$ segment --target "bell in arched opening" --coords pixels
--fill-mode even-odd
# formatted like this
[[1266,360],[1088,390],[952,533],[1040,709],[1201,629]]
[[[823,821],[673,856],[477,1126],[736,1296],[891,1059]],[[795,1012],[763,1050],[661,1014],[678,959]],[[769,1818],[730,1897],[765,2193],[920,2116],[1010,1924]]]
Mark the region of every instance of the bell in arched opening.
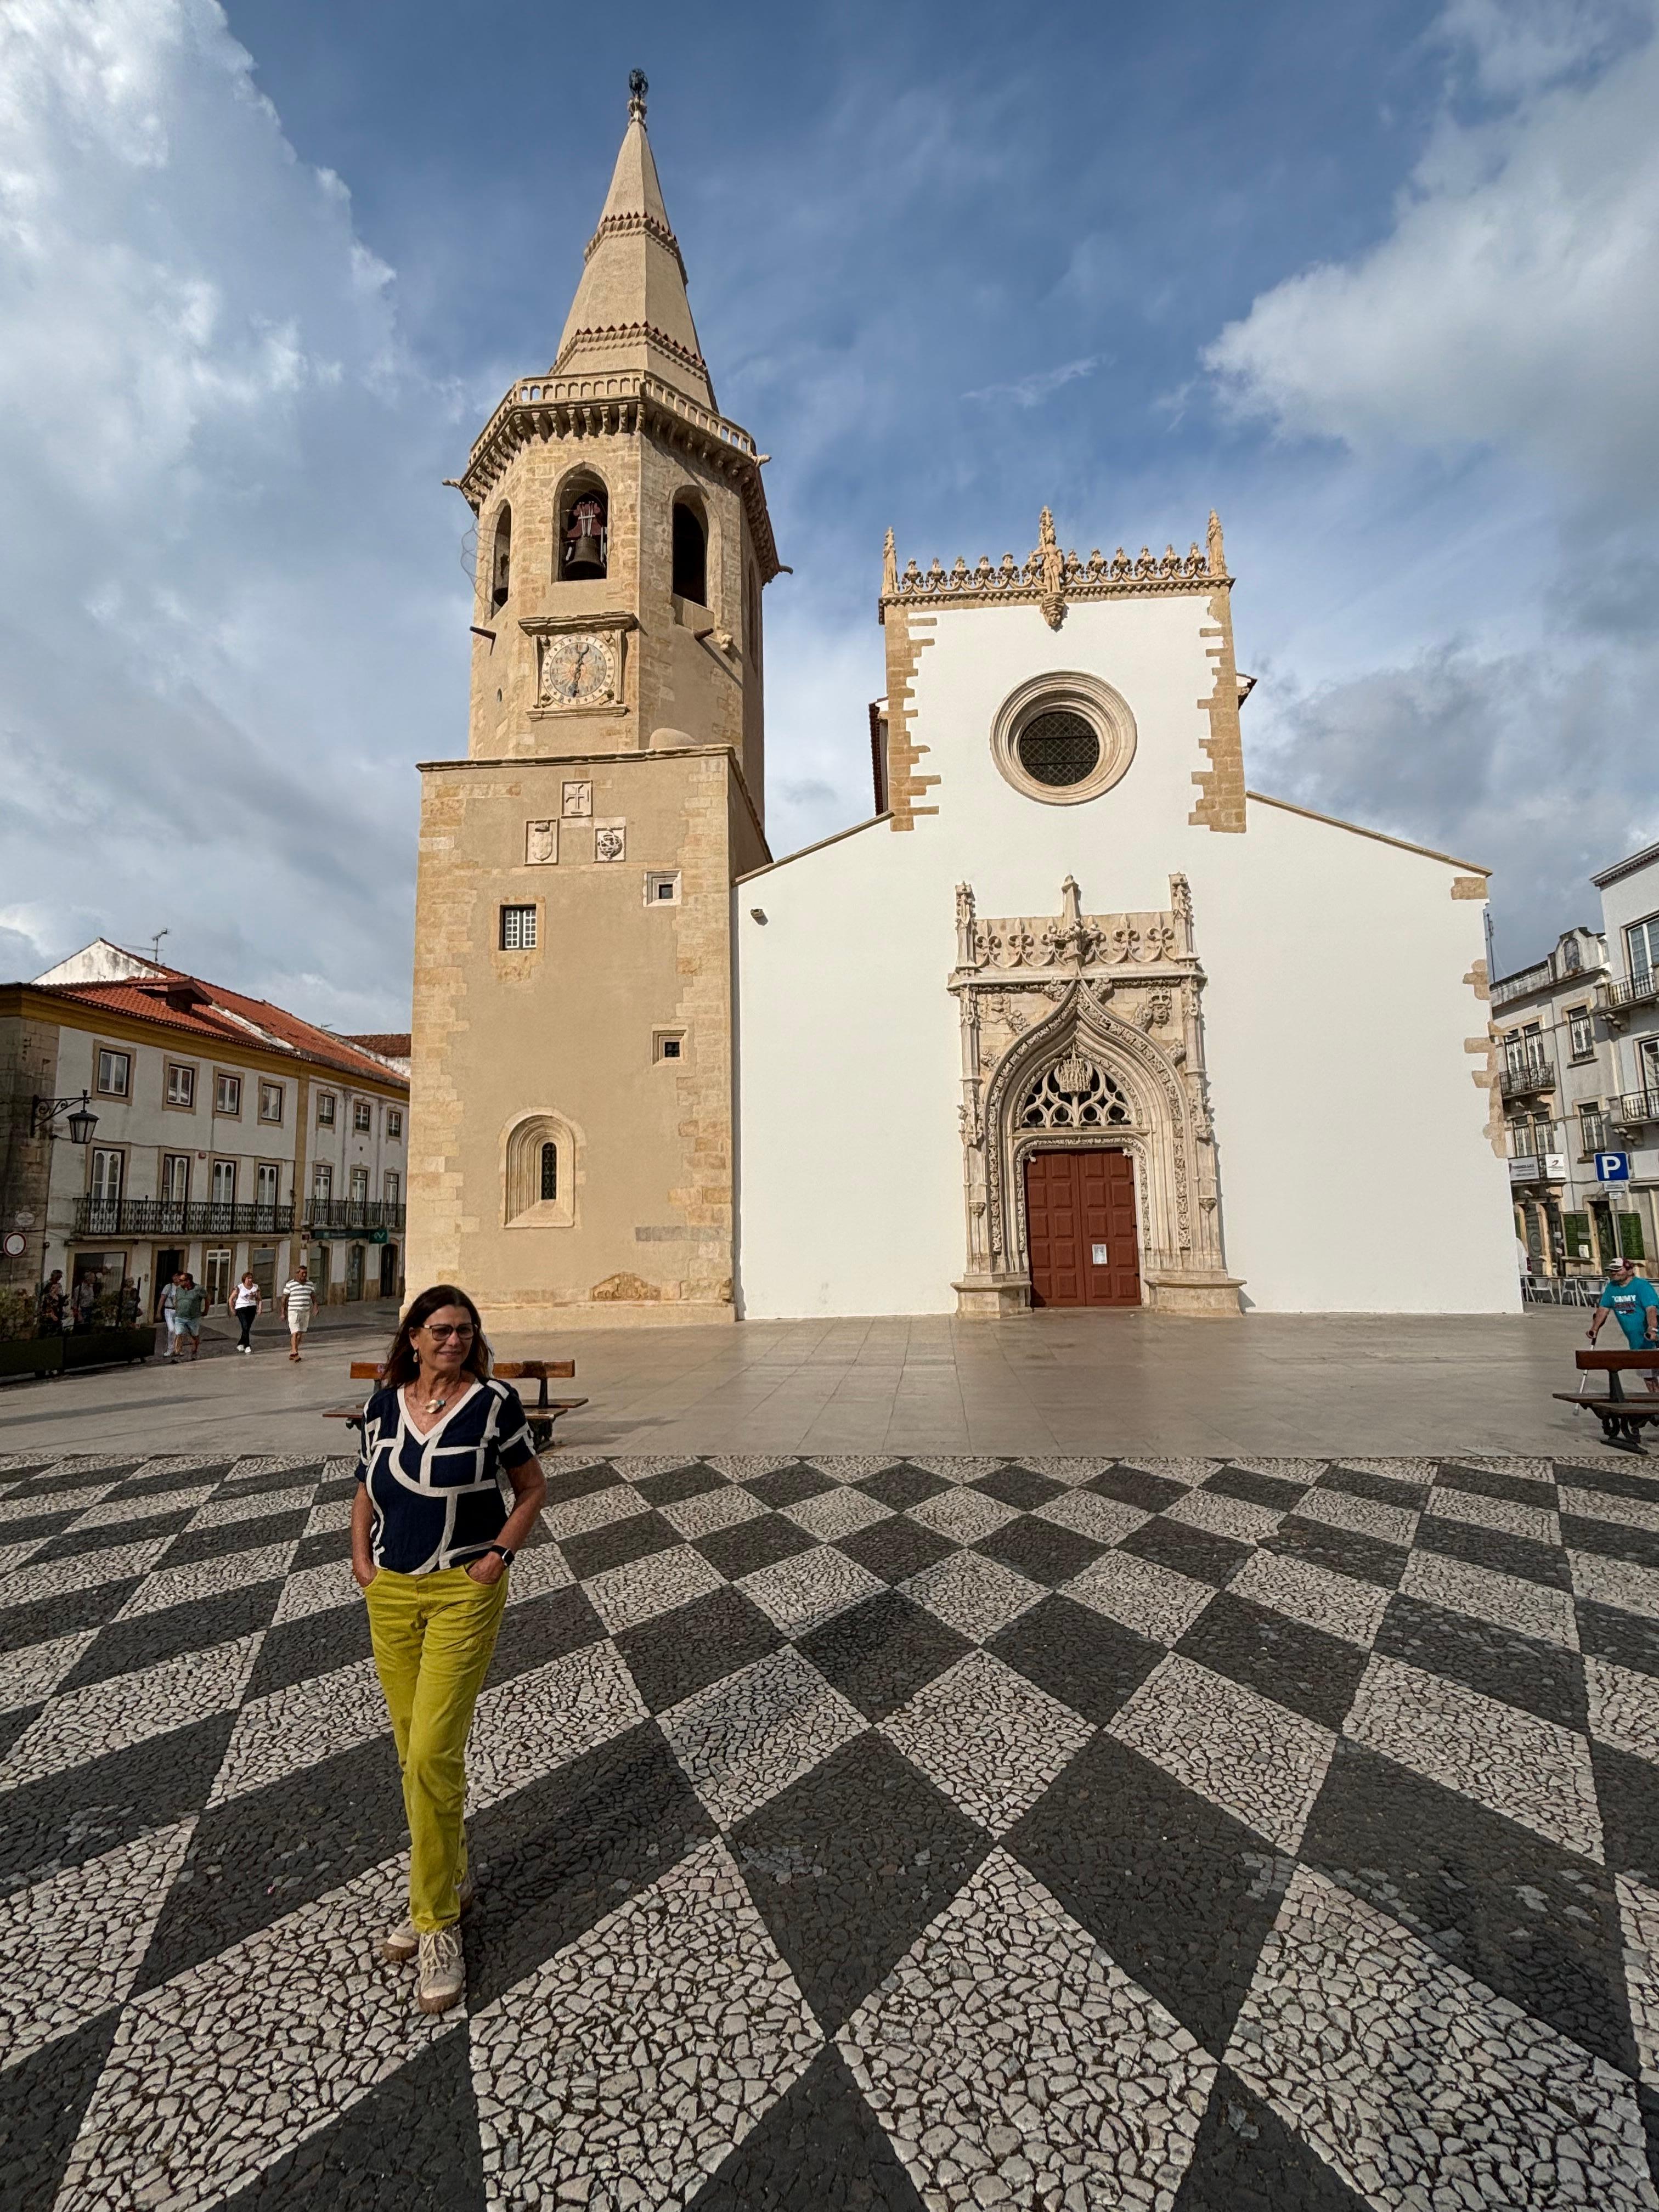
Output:
[[561,532],[560,577],[568,580],[603,579],[608,573],[608,513],[605,495],[599,486],[589,484],[578,487],[570,495]]

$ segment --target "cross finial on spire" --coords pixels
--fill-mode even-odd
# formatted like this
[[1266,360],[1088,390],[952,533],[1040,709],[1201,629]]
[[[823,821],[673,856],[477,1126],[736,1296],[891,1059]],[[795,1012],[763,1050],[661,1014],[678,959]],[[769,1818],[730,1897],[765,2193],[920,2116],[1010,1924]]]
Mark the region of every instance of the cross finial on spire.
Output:
[[648,82],[643,71],[636,68],[630,71],[629,81],[629,120],[644,123],[646,112],[646,97],[648,91]]

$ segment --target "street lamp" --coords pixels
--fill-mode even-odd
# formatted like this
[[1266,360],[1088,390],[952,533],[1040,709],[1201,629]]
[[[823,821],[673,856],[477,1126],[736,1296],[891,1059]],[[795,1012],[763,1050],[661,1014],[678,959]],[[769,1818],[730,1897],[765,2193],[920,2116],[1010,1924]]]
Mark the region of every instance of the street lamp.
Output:
[[72,1096],[52,1101],[36,1096],[33,1102],[32,1134],[55,1137],[56,1133],[52,1125],[57,1115],[67,1111],[67,1127],[71,1143],[82,1147],[89,1144],[97,1123],[97,1115],[90,1109],[88,1094],[83,1091],[77,1100]]

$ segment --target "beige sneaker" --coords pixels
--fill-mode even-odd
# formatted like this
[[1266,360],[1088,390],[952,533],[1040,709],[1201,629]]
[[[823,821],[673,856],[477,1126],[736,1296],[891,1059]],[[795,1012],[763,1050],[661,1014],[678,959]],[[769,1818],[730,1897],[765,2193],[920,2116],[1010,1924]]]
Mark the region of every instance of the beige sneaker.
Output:
[[453,1927],[420,1936],[419,1942],[419,1968],[416,2000],[421,2012],[434,2014],[447,2010],[459,2002],[464,1994],[465,1979],[462,1944],[458,1928]]
[[[378,1946],[380,1957],[388,1963],[406,1963],[416,1956],[420,1946],[420,1935],[410,1918],[406,1917],[390,1929],[380,1939]],[[470,1871],[459,1886],[458,1893],[460,1911],[465,1914],[475,1902],[476,1887]]]

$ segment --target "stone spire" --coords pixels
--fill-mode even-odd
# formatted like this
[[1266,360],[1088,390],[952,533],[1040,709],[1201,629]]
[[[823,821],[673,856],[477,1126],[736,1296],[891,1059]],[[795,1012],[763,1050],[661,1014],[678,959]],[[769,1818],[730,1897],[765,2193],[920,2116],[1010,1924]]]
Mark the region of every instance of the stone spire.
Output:
[[554,374],[568,378],[614,372],[652,374],[712,410],[716,405],[687,296],[684,261],[669,222],[645,126],[646,78],[636,70],[630,75],[629,119],[599,225],[586,249],[585,266],[553,365]]

